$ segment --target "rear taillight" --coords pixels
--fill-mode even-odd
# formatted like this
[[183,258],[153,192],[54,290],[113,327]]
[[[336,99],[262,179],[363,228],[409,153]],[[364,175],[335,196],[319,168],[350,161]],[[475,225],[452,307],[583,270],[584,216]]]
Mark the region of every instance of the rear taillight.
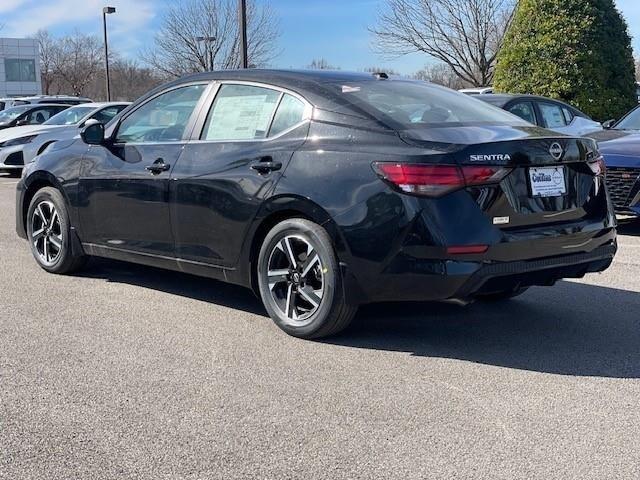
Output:
[[395,185],[404,192],[419,195],[438,197],[450,192],[464,187],[498,183],[508,175],[511,170],[507,168],[490,166],[468,166],[413,164],[404,164],[377,162],[373,164],[375,171],[385,180]]
[[606,165],[603,157],[599,155],[594,161],[590,162],[589,161],[589,166],[594,174],[594,175],[599,176],[605,176],[606,172]]

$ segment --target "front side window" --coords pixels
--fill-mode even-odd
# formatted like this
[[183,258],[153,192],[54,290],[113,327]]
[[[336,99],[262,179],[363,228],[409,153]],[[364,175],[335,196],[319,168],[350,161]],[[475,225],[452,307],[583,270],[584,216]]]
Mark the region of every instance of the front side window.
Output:
[[120,125],[116,138],[116,143],[141,143],[179,141],[183,138],[186,127],[197,104],[205,89],[206,85],[199,84],[181,87],[171,90],[153,98],[126,117]]
[[201,136],[202,140],[250,140],[266,138],[274,111],[280,98],[280,92],[266,88],[247,85],[224,84],[220,87],[209,113]]
[[536,118],[533,106],[530,102],[521,102],[523,103],[518,103],[508,108],[508,111],[513,114],[532,124],[536,124]]
[[564,115],[567,125],[571,124],[575,116],[568,108],[564,107],[563,106],[563,111]]
[[5,58],[5,71],[6,81],[11,82],[36,82],[35,65],[35,60],[31,59],[25,59]]
[[563,111],[561,106],[549,103],[544,103],[539,103],[539,107],[542,117],[547,128],[558,128],[566,126],[567,124]]

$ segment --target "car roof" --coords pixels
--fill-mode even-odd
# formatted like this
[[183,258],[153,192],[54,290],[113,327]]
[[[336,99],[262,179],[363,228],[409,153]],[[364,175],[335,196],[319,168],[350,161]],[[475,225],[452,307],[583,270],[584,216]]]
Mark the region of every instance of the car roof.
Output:
[[135,101],[136,105],[145,101],[150,97],[166,89],[195,82],[222,81],[254,82],[290,90],[300,95],[316,107],[320,109],[332,111],[336,113],[354,114],[353,105],[339,94],[339,89],[330,88],[329,84],[346,84],[358,82],[393,82],[422,83],[426,82],[374,73],[322,70],[282,70],[260,69],[243,69],[206,72],[189,75],[160,86]]
[[75,105],[71,105],[60,103],[55,103],[51,104],[45,103],[41,103],[37,104],[25,104],[13,106],[3,111],[8,111],[16,109],[27,110],[32,109],[36,109],[44,107],[70,107]]
[[513,94],[501,93],[495,94],[486,94],[478,98],[484,101],[497,105],[501,104],[504,105],[510,101],[516,99],[529,100],[550,101],[559,103],[571,108],[574,109],[576,108],[572,106],[563,101],[556,99],[537,95],[525,94]]
[[29,96],[15,97],[11,100],[22,100],[26,101],[26,100],[49,99],[54,99],[87,100],[92,100],[87,97],[83,97],[66,95],[37,95],[33,96]]
[[125,105],[129,105],[132,103],[130,102],[123,101],[121,102],[113,101],[111,102],[89,102],[76,105],[73,105],[72,108],[79,107],[84,107],[99,108],[113,106]]

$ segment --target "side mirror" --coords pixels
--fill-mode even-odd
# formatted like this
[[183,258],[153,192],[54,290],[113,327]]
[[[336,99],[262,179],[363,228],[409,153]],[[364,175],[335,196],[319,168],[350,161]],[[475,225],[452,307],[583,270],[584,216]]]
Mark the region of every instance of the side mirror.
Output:
[[611,119],[602,123],[603,128],[608,130],[609,129],[610,129],[615,125],[616,121],[615,119]]
[[27,125],[28,123],[27,119],[21,119],[17,121],[16,120],[16,125],[19,126]]
[[101,145],[104,141],[104,125],[94,120],[93,121],[89,120],[81,130],[80,135],[83,141],[89,145]]

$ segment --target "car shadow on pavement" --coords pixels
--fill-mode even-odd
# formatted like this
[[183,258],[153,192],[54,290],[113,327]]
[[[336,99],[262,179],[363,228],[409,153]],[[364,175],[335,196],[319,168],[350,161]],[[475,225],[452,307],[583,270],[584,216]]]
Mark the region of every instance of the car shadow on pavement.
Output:
[[267,313],[259,299],[248,289],[207,278],[200,277],[184,273],[96,257],[92,259],[85,269],[76,275],[91,278],[100,278],[110,282],[125,283],[211,303],[232,308],[267,317]]
[[362,307],[353,324],[342,336],[330,339],[328,343],[350,347],[411,353],[412,355],[455,359],[496,366],[564,375],[609,377],[616,378],[640,378],[640,293],[578,283],[563,281],[552,287],[531,289],[521,297],[500,303],[478,303],[465,307],[439,303],[381,304]]
[[[321,342],[345,347],[409,353],[416,356],[448,358],[489,365],[555,374],[620,378],[640,378],[640,293],[574,282],[562,281],[554,287],[534,288],[516,299],[495,303],[478,303],[465,307],[441,303],[391,303],[362,306],[348,331]],[[94,259],[81,275],[113,282],[130,284],[212,303],[268,317],[259,299],[248,289],[186,274],[104,259]]]
[[618,229],[618,233],[622,235],[640,236],[640,218],[626,218],[622,220],[619,220]]

